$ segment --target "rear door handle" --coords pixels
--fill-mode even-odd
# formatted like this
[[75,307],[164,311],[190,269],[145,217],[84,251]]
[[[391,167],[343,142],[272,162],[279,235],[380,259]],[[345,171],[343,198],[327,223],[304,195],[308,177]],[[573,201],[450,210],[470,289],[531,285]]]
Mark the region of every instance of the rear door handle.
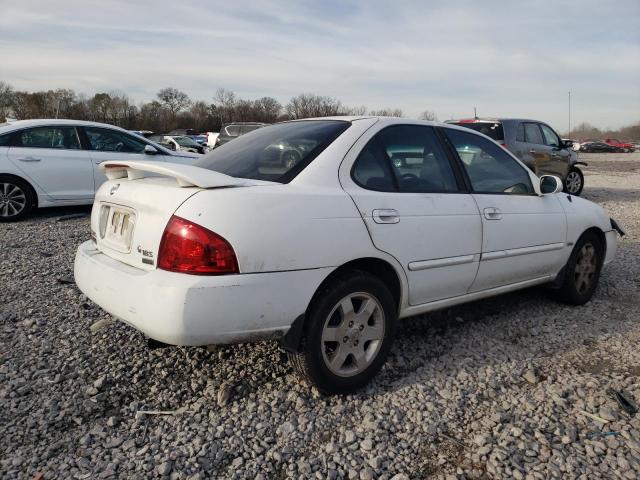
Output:
[[39,158],[37,158],[29,156],[27,157],[19,158],[18,160],[22,162],[39,162],[42,160]]
[[483,208],[483,213],[485,218],[489,220],[498,220],[502,219],[502,215],[501,211],[497,208],[493,207]]
[[372,217],[375,223],[384,224],[394,224],[399,223],[400,217],[398,211],[394,209],[375,209],[372,213]]
[[535,154],[536,152],[536,150],[534,149],[530,149],[529,152],[531,154]]

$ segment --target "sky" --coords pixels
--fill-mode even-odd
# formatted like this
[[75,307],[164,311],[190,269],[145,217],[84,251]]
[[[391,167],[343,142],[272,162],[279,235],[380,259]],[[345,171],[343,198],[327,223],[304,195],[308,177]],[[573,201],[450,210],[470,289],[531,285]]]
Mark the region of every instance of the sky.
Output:
[[543,0],[533,1],[423,0],[369,1],[331,0],[314,1],[238,0],[217,1],[23,0],[0,0],[0,79],[20,90],[70,88],[89,94],[101,91],[122,91],[137,101],[149,101],[162,87],[171,86],[183,90],[193,98],[211,102],[216,89],[225,87],[248,99],[271,95],[284,104],[293,96],[305,92],[335,97],[348,106],[366,105],[370,109],[401,108],[406,116],[415,117],[425,110],[433,110],[440,119],[472,117],[475,106],[480,116],[508,116],[541,119],[566,133],[569,121],[568,92],[571,92],[571,125],[586,121],[602,128],[616,128],[640,121],[640,0]]

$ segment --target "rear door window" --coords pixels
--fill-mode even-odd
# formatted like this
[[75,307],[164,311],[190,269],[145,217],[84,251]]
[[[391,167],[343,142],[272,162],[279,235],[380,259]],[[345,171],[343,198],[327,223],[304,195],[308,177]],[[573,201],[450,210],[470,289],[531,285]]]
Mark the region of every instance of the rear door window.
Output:
[[353,171],[354,181],[364,188],[372,190],[427,193],[432,192],[458,192],[458,185],[450,163],[432,127],[412,125],[398,125],[383,129],[369,142],[354,164]]
[[545,144],[538,124],[534,123],[524,123],[525,142],[539,145],[543,145]]
[[82,149],[80,143],[75,127],[57,127],[50,126],[46,127],[39,127],[26,129],[18,132],[16,146],[20,147],[33,148],[63,149],[76,150]]

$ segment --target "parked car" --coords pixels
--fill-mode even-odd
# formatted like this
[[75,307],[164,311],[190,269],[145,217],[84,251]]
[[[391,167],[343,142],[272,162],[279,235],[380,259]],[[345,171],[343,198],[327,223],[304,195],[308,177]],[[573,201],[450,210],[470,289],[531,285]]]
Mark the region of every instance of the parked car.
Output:
[[593,153],[622,153],[623,149],[622,148],[599,141],[593,141],[581,144],[580,152]]
[[[110,180],[99,189],[91,216],[91,240],[79,246],[75,261],[75,281],[81,291],[105,310],[159,342],[176,345],[210,345],[278,338],[299,372],[325,393],[348,393],[364,385],[380,370],[390,349],[398,319],[539,284],[549,284],[563,301],[580,306],[593,296],[601,270],[616,255],[618,226],[597,204],[561,193],[562,181],[553,175],[539,178],[508,151],[478,132],[455,126],[400,118],[338,117],[287,122],[263,127],[205,155],[195,166],[167,165],[150,162],[107,162],[100,166]],[[276,145],[307,145],[297,163],[275,168],[264,160]],[[161,173],[168,178],[141,179],[146,173]]]
[[604,142],[610,145],[618,148],[623,152],[625,152],[630,153],[635,151],[635,146],[633,143],[627,142],[622,142],[616,139],[608,138],[604,140]]
[[106,160],[148,160],[152,162],[175,162],[192,163],[197,155],[173,152],[144,138],[117,127],[99,123],[70,120],[24,120],[0,124],[0,185],[3,192],[0,196],[0,221],[15,221],[23,217],[36,207],[91,204],[96,190],[106,178],[96,165]]
[[496,119],[475,119],[453,120],[447,122],[477,131],[488,136],[513,153],[538,176],[547,175],[556,175],[562,179],[565,191],[573,195],[579,196],[584,186],[584,176],[578,165],[583,163],[578,161],[572,142],[563,142],[555,131],[545,123],[536,120],[504,118]]
[[130,132],[143,137],[146,138],[147,138],[153,135],[154,133],[153,131],[145,130],[130,130]]
[[176,129],[171,131],[166,135],[175,136],[192,136],[199,135],[199,133],[197,130],[190,128],[186,129]]
[[237,122],[223,125],[217,138],[215,146],[220,146],[240,136],[265,126],[267,124],[254,122]]
[[188,136],[170,135],[155,135],[148,138],[153,141],[156,142],[171,150],[176,151],[188,152],[202,154],[206,153],[209,150]]
[[577,152],[580,150],[580,142],[579,140],[569,139],[562,138],[561,140],[566,144],[571,143],[573,150]]

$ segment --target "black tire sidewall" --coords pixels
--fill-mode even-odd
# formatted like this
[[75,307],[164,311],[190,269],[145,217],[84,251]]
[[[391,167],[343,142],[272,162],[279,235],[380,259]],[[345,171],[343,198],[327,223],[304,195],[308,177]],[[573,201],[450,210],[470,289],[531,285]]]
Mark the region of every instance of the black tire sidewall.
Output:
[[[604,259],[604,246],[600,238],[594,232],[587,232],[580,237],[570,257],[566,267],[565,277],[561,294],[564,300],[574,305],[582,305],[590,300],[598,285],[601,271]],[[597,255],[596,271],[594,276],[594,280],[588,290],[582,294],[577,291],[575,280],[575,269],[578,257],[580,251],[586,243],[591,243],[595,248]]]
[[[566,177],[564,183],[564,189],[565,193],[570,193],[571,195],[578,196],[580,195],[584,187],[584,175],[580,169],[575,167],[573,167],[569,172]],[[569,174],[573,173],[573,172],[577,173],[579,175],[580,179],[581,182],[580,187],[577,192],[572,193],[568,191],[566,183],[567,178],[568,178]]]
[[[382,281],[364,272],[357,272],[337,281],[334,287],[330,287],[320,294],[309,309],[304,345],[307,372],[319,390],[324,393],[331,394],[349,393],[361,387],[370,381],[379,371],[385,362],[393,342],[397,316],[395,303],[391,294]],[[341,377],[334,374],[326,366],[322,353],[323,346],[321,340],[322,332],[326,318],[338,302],[349,294],[355,292],[365,292],[375,297],[381,305],[384,312],[385,334],[382,345],[371,365],[364,371],[352,377]]]
[[21,219],[30,213],[33,208],[35,200],[31,188],[28,183],[18,178],[12,176],[0,175],[0,183],[6,183],[15,185],[24,192],[26,199],[25,206],[21,212],[16,215],[9,217],[4,217],[0,215],[0,222],[13,222]]

